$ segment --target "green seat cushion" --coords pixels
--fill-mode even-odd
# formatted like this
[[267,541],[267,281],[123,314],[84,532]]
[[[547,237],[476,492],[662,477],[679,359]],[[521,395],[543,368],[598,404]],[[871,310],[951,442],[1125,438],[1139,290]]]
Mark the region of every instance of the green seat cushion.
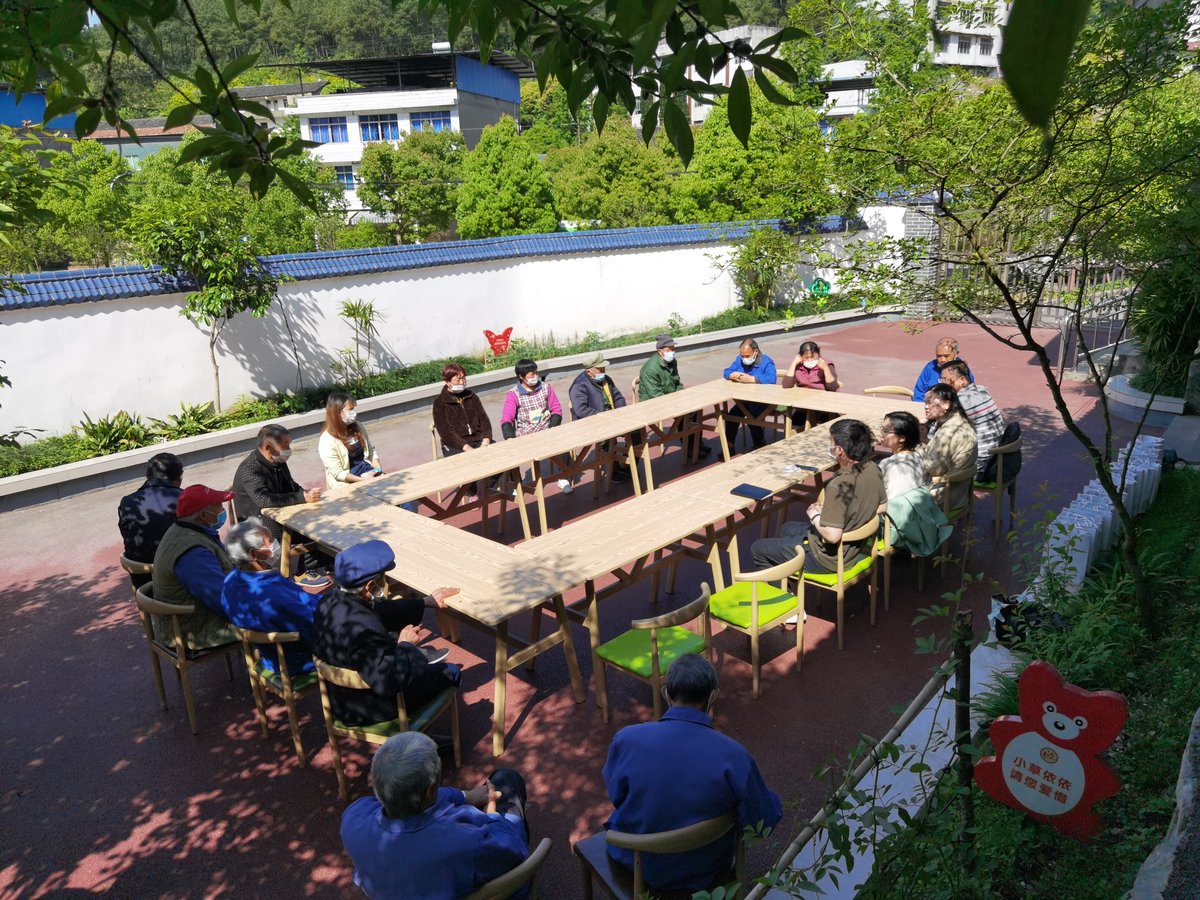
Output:
[[[650,629],[632,629],[597,647],[596,654],[616,666],[645,678],[650,678],[652,674],[651,637]],[[704,649],[704,638],[683,627],[657,628],[660,673],[664,673],[674,660],[689,653],[701,653]]]
[[973,482],[973,489],[978,490],[994,490],[997,486],[996,482],[985,482],[977,480]]
[[[804,577],[806,581],[826,586],[833,587],[837,584],[837,573],[811,573],[805,572]],[[845,580],[849,581],[869,569],[872,563],[872,558],[868,555],[845,571]]]
[[[439,694],[414,716],[411,710],[409,714],[409,731],[424,731],[430,723],[454,698],[457,688],[452,685]],[[384,737],[388,737],[401,731],[398,719],[362,725],[348,725],[335,719],[333,724],[339,729],[360,731]]]
[[766,583],[739,582],[712,595],[710,599],[710,612],[715,618],[741,628],[749,628],[751,623],[752,589],[757,583],[758,620],[760,627],[796,611],[798,604],[796,596],[773,585]]
[[[316,685],[317,679],[315,670],[303,671],[298,675],[290,672],[293,692],[299,693]],[[278,672],[267,668],[261,658],[255,664],[255,673],[268,682],[278,690],[283,691],[282,678]]]

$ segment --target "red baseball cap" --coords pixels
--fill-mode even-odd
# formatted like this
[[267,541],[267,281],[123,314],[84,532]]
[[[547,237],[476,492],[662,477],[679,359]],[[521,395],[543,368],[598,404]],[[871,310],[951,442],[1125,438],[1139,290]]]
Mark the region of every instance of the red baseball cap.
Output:
[[231,500],[234,496],[233,492],[218,491],[203,485],[198,484],[189,486],[182,491],[179,498],[176,512],[177,518],[187,517],[206,507]]

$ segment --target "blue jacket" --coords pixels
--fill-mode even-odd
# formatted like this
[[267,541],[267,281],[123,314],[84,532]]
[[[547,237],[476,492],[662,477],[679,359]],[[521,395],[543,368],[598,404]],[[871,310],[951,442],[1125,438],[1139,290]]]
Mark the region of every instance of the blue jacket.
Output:
[[124,544],[124,555],[133,560],[149,563],[153,562],[157,547],[166,531],[176,520],[176,508],[181,488],[169,482],[160,480],[146,480],[137,491],[122,498],[118,510],[118,523]]
[[389,818],[376,797],[364,797],[352,803],[342,815],[341,834],[343,843],[355,866],[354,881],[372,900],[449,900],[466,896],[490,880],[518,866],[529,854],[523,826],[502,815],[485,813],[467,803],[461,790],[441,787],[435,805],[415,815],[403,818]]
[[[915,383],[912,400],[919,402],[923,401],[926,393],[930,388],[940,382],[940,375],[942,367],[938,365],[937,360],[933,359],[928,362],[921,371]],[[973,373],[968,371],[969,382],[974,383]]]
[[736,372],[752,375],[758,384],[776,384],[777,373],[775,364],[770,357],[760,351],[754,366],[746,367],[742,361],[740,353],[724,371],[724,378],[727,379]]
[[[250,572],[234,569],[225,576],[219,610],[235,626],[258,631],[296,631],[301,639],[296,643],[285,645],[289,673],[293,678],[302,671],[313,670],[312,653],[313,617],[319,596],[309,594],[294,582],[275,571]],[[276,666],[275,649],[269,644],[260,648],[266,668],[274,670]]]
[[[617,733],[610,746],[603,774],[614,811],[605,825],[606,829],[642,834],[671,830],[721,815],[733,814],[740,825],[775,827],[782,816],[781,799],[767,787],[752,756],[738,742],[714,729],[710,717],[695,708],[671,707],[659,721],[629,726]],[[736,835],[732,831],[706,847],[688,853],[643,855],[643,869],[648,886],[662,890],[705,888],[732,863]],[[634,864],[632,851],[608,846],[609,855],[629,868]]]

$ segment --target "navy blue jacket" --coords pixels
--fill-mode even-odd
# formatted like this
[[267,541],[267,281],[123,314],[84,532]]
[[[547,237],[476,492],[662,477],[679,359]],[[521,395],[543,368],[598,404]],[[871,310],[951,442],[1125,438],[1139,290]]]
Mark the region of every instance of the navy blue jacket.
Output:
[[608,386],[612,396],[613,404],[610,408],[607,404],[603,387],[585,372],[579,374],[570,386],[569,393],[573,419],[585,418],[601,412],[626,406],[626,401],[612,377],[606,377],[604,384]]

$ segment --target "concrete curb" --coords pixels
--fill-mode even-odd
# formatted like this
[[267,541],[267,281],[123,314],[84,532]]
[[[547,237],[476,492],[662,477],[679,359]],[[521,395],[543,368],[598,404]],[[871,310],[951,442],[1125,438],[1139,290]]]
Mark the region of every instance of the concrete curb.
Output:
[[[246,425],[0,479],[0,512],[6,512],[141,478],[147,461],[156,454],[164,451],[178,454],[186,467],[201,463],[244,456],[253,443],[262,422]],[[792,320],[717,331],[677,338],[679,349],[705,349],[742,339],[750,330],[757,338],[793,331],[806,334],[834,324],[841,325],[903,313],[903,307],[888,307],[866,312],[860,310],[833,312],[819,318]],[[358,404],[364,423],[426,409],[441,389],[441,384],[432,384],[362,399]],[[296,438],[318,436],[324,425],[323,409],[271,419],[288,428]],[[591,351],[539,361],[539,369],[548,377],[574,375]],[[471,376],[472,389],[484,394],[507,389],[513,377],[510,370],[506,369]],[[613,365],[644,358],[655,350],[653,341],[606,350],[605,355]]]
[[[1172,896],[1194,896],[1196,869],[1195,853],[1180,853],[1185,841],[1200,828],[1200,810],[1196,808],[1197,784],[1200,780],[1200,709],[1192,720],[1190,735],[1183,756],[1175,793],[1176,807],[1165,837],[1152,852],[1140,868],[1133,887],[1128,896],[1136,900],[1146,900],[1163,897],[1175,876],[1189,882],[1190,887],[1175,884]],[[1185,867],[1190,870],[1186,874],[1181,870]]]

